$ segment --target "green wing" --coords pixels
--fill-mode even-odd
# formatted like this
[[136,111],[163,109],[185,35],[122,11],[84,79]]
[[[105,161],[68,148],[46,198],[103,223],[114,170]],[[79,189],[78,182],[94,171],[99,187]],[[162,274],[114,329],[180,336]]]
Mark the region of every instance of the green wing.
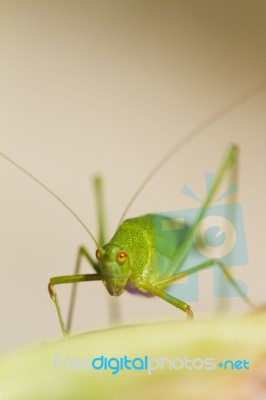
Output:
[[176,255],[181,244],[184,240],[191,226],[187,224],[182,224],[179,219],[174,219],[162,214],[151,214],[151,223],[153,227],[154,252],[155,262],[157,265],[158,273],[161,275],[169,275],[169,266],[172,265],[172,261]]

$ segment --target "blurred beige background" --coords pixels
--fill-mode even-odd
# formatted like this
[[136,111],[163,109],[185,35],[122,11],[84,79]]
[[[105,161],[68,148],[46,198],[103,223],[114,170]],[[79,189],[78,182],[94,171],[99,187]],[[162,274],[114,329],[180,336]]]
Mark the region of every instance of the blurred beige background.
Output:
[[[0,150],[24,166],[63,198],[95,232],[94,202],[89,181],[94,172],[104,175],[109,234],[113,233],[123,210],[137,186],[158,160],[187,132],[221,107],[266,78],[266,2],[257,0],[213,1],[120,1],[1,1],[0,31],[1,61],[1,89]],[[48,297],[47,284],[50,277],[72,273],[77,249],[82,242],[95,252],[93,244],[84,231],[68,213],[38,186],[4,160],[0,158],[1,216],[0,347],[4,349],[33,341],[38,342],[61,335],[53,304]],[[250,297],[258,304],[265,303],[266,262],[265,249],[265,197],[266,93],[262,92],[214,124],[173,158],[158,174],[136,201],[129,214],[133,216],[150,212],[195,207],[196,203],[179,192],[186,183],[202,198],[205,192],[203,173],[215,171],[229,142],[236,142],[241,148],[239,179],[239,200],[243,206],[249,257],[249,266],[233,268],[235,275],[247,284]],[[82,331],[108,326],[107,295],[102,283],[80,284],[74,331]],[[159,299],[146,299],[124,294],[119,300],[124,323],[186,318],[183,314]],[[191,305],[197,317],[214,313],[217,301],[212,294],[212,271],[200,274],[200,301]],[[248,311],[241,299],[231,299],[230,312]],[[58,291],[65,312],[70,288],[63,287]],[[90,270],[84,263],[83,272]]]

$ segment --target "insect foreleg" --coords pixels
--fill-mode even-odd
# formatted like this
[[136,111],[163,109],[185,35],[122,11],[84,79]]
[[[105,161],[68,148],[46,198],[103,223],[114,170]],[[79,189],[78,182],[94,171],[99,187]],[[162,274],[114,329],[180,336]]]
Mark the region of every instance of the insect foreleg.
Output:
[[193,313],[190,306],[186,303],[179,299],[178,299],[167,293],[162,290],[154,285],[145,282],[138,287],[152,294],[161,298],[174,306],[179,309],[187,313],[187,318],[189,319],[193,319]]
[[[74,275],[79,275],[82,258],[85,258],[88,262],[94,269],[98,274],[99,270],[98,267],[99,269],[98,262],[97,264],[84,246],[80,246],[82,247],[79,247],[76,261]],[[67,320],[66,327],[68,332],[70,332],[75,304],[77,291],[77,285],[73,284],[70,297],[69,309],[68,310]]]
[[62,332],[64,337],[68,337],[68,332],[65,326],[62,315],[61,311],[57,294],[54,288],[55,285],[72,283],[76,283],[88,281],[98,281],[102,279],[100,274],[96,273],[95,274],[75,275],[65,276],[55,277],[51,278],[48,287],[49,293],[56,307],[57,312]]
[[[96,207],[96,213],[98,230],[97,239],[98,245],[103,246],[106,242],[106,224],[105,211],[103,197],[103,183],[102,178],[98,176],[94,176],[92,180],[95,199]],[[79,247],[75,266],[74,275],[80,274],[80,270],[82,259],[85,259],[93,268],[99,274],[99,265],[93,258],[85,247]],[[73,316],[77,292],[77,286],[75,283],[72,287],[69,308],[67,318],[66,328],[69,333],[71,329]],[[109,303],[110,321],[119,321],[119,315],[118,304],[114,304],[109,297]]]
[[[98,176],[94,176],[92,182],[93,186],[96,205],[96,213],[98,229],[97,241],[101,247],[105,244],[106,228],[105,214],[104,210],[103,199],[103,185],[102,178]],[[82,258],[85,258],[97,273],[99,272],[99,266],[97,262],[93,258],[88,251],[84,246],[79,246],[78,252],[75,266],[74,275],[78,275],[80,272]],[[71,328],[77,292],[77,287],[75,283],[72,287],[66,325],[67,330],[69,333]]]

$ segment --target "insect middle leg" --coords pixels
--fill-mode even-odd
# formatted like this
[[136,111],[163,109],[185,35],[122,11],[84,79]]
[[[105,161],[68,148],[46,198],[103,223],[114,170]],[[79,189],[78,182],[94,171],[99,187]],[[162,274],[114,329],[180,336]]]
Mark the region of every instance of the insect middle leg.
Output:
[[146,283],[145,282],[142,286],[143,289],[163,299],[178,308],[187,313],[188,317],[193,316],[193,313],[189,305],[180,300],[175,298],[164,291],[171,283],[173,283],[182,278],[211,267],[218,266],[223,272],[225,276],[231,284],[237,291],[243,299],[246,302],[253,308],[257,308],[245,294],[235,280],[223,263],[218,260],[213,259],[205,262],[189,269],[185,271],[165,277],[165,279],[159,280],[154,284]]
[[213,268],[211,267],[217,266],[221,269],[223,273],[230,283],[236,290],[238,293],[249,306],[253,308],[257,308],[256,307],[243,291],[226,267],[221,261],[215,259],[211,259],[197,266],[193,267],[192,267],[187,270],[186,271],[175,274],[164,281],[165,286],[166,288],[169,284],[174,282],[182,278],[203,270],[209,268]]

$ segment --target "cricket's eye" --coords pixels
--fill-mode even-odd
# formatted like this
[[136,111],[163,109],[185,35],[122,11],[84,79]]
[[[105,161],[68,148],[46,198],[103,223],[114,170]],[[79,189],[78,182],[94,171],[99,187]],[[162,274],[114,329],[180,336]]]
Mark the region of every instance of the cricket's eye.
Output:
[[116,259],[119,264],[123,264],[126,260],[128,257],[127,253],[124,251],[119,251],[116,256]]
[[97,260],[99,260],[101,256],[100,250],[98,248],[96,251],[96,256]]

